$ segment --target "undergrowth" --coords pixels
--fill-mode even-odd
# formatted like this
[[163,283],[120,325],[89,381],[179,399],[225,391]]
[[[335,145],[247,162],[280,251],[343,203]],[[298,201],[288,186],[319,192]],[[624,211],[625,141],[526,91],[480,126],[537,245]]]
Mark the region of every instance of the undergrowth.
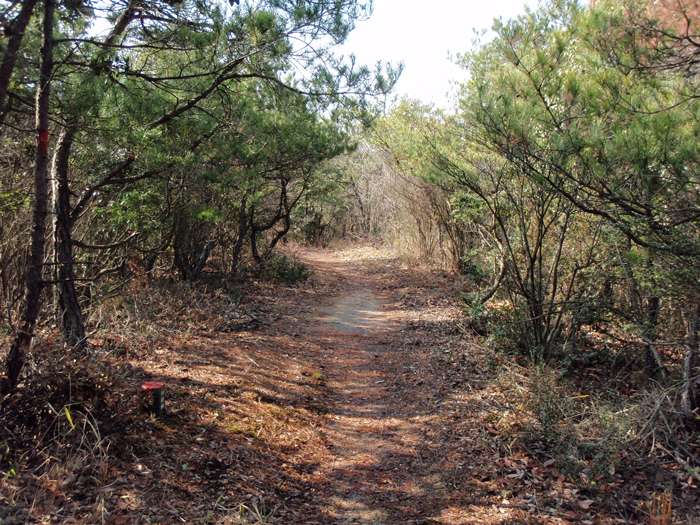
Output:
[[[105,500],[105,488],[110,478],[110,440],[102,436],[98,422],[89,409],[75,405],[66,405],[57,410],[47,402],[53,418],[46,427],[35,429],[44,432],[34,436],[33,443],[18,441],[14,433],[6,434],[11,428],[4,417],[0,423],[0,433],[5,434],[0,461],[0,503],[0,523],[15,523],[17,513],[24,514],[28,521],[49,514],[63,522],[100,523],[106,519]],[[75,498],[76,494],[91,494],[90,498]],[[14,415],[11,408],[5,414]]]
[[[129,364],[130,359],[171,359],[162,356],[172,334],[226,332],[252,328],[267,321],[267,306],[246,297],[254,285],[243,282],[231,288],[224,280],[208,278],[194,283],[159,280],[125,289],[120,295],[94,303],[86,316],[91,343],[86,351],[76,352],[65,346],[58,332],[45,328],[33,343],[17,391],[0,399],[0,524],[25,522],[50,516],[62,523],[111,523],[119,513],[133,513],[141,510],[142,504],[126,497],[116,498],[110,487],[120,475],[113,466],[131,457],[128,452],[133,435],[125,442],[125,434],[141,432],[133,427],[146,416],[139,414],[137,394],[133,384],[149,377],[141,368]],[[273,523],[273,511],[260,504],[251,503],[230,509],[218,508],[215,514],[218,523],[245,524]]]
[[221,505],[217,502],[215,506],[218,513],[223,513],[223,517],[211,522],[217,525],[263,525],[275,523],[277,521],[274,515],[279,506],[271,508],[268,507],[264,501],[254,503],[247,505],[242,504],[235,508],[227,508]]
[[504,428],[521,439],[524,446],[545,460],[552,458],[556,460],[559,470],[584,489],[594,489],[597,483],[607,479],[615,473],[621,450],[629,443],[634,435],[629,417],[625,410],[587,395],[578,393],[562,376],[557,370],[547,367],[527,369],[512,364],[502,366],[498,378],[499,386],[504,395],[503,400],[495,405],[493,414]]
[[311,269],[303,263],[293,260],[285,255],[274,255],[260,264],[244,269],[245,273],[259,279],[264,282],[274,281],[275,282],[282,282],[286,284],[294,284],[308,279],[312,274]]
[[554,460],[559,472],[563,474],[585,494],[594,495],[605,485],[614,485],[622,481],[628,471],[645,472],[659,492],[692,484],[689,478],[698,479],[690,458],[683,460],[676,451],[682,450],[691,455],[688,444],[693,440],[674,407],[677,390],[656,386],[638,392],[633,398],[610,388],[609,378],[600,377],[597,383],[583,383],[550,366],[522,367],[510,361],[500,366],[497,382],[502,397],[492,403],[489,420],[541,461]]

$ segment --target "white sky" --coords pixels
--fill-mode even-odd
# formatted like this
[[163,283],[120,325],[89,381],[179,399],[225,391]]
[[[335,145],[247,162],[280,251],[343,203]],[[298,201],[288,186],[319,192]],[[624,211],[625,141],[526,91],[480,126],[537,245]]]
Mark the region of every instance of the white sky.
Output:
[[[500,17],[506,20],[523,13],[525,4],[536,8],[538,0],[374,0],[374,12],[369,20],[357,23],[346,44],[340,51],[344,54],[355,53],[358,63],[373,67],[378,60],[397,63],[403,60],[405,68],[395,90],[395,97],[405,96],[449,108],[448,92],[452,90],[451,81],[462,81],[466,79],[465,72],[448,60],[448,52],[455,56],[470,49],[474,38],[474,30],[490,29],[494,19]],[[93,31],[107,30],[106,22],[97,26]]]
[[506,20],[524,12],[524,4],[537,7],[537,0],[374,0],[374,11],[369,21],[359,22],[342,51],[346,54],[355,53],[358,63],[372,66],[379,60],[396,62],[403,61],[406,66],[396,88],[396,94],[433,103],[442,107],[449,107],[447,95],[451,88],[450,81],[466,79],[464,72],[448,60],[448,52],[455,55],[470,50],[474,36],[473,29],[490,28],[494,19],[500,17]]

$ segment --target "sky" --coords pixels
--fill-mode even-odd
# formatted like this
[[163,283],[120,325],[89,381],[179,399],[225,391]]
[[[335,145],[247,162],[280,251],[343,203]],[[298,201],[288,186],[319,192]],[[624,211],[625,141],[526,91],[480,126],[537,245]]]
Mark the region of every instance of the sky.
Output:
[[446,108],[450,107],[448,93],[451,89],[450,81],[463,81],[466,77],[466,73],[448,59],[448,51],[454,55],[470,50],[475,35],[473,29],[481,30],[490,28],[494,19],[500,17],[506,20],[524,12],[526,3],[532,7],[538,5],[535,0],[423,0],[374,0],[374,12],[369,20],[359,22],[341,52],[356,54],[358,64],[373,66],[377,61],[404,62],[404,71],[396,87],[396,95],[422,100]]

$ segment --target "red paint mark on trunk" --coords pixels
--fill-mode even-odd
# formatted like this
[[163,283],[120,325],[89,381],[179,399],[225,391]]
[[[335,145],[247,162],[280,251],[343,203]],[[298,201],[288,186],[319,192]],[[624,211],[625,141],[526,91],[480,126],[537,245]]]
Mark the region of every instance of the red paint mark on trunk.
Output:
[[44,152],[48,152],[49,129],[45,129],[47,130],[43,130],[39,131],[38,148],[39,150]]

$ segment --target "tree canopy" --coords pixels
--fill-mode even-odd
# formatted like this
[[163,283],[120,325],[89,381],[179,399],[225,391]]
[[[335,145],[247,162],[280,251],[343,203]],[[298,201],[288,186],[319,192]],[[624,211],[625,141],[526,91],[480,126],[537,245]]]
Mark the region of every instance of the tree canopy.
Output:
[[[372,4],[351,0],[328,2],[269,1],[224,3],[195,1],[53,2],[49,0],[8,3],[0,15],[9,24],[0,71],[0,118],[3,147],[8,159],[2,175],[9,207],[15,197],[30,190],[17,176],[34,164],[33,230],[26,268],[14,264],[21,237],[7,238],[6,281],[16,283],[6,299],[16,305],[23,274],[27,276],[18,336],[8,358],[9,384],[15,383],[36,319],[44,282],[54,284],[57,318],[72,346],[85,344],[76,282],[96,282],[108,275],[124,275],[125,264],[137,251],[150,272],[160,256],[169,252],[182,279],[195,280],[216,245],[232,241],[235,248],[228,258],[229,272],[237,273],[239,254],[247,238],[254,260],[260,263],[290,228],[290,214],[311,185],[321,163],[353,148],[352,128],[376,115],[376,97],[387,94],[400,72],[400,67],[378,65],[373,71],[335,52],[359,19],[370,15]],[[44,227],[49,208],[53,217],[52,264],[45,265]],[[35,162],[20,152],[36,149]],[[31,133],[30,114],[36,114],[35,133]]]

